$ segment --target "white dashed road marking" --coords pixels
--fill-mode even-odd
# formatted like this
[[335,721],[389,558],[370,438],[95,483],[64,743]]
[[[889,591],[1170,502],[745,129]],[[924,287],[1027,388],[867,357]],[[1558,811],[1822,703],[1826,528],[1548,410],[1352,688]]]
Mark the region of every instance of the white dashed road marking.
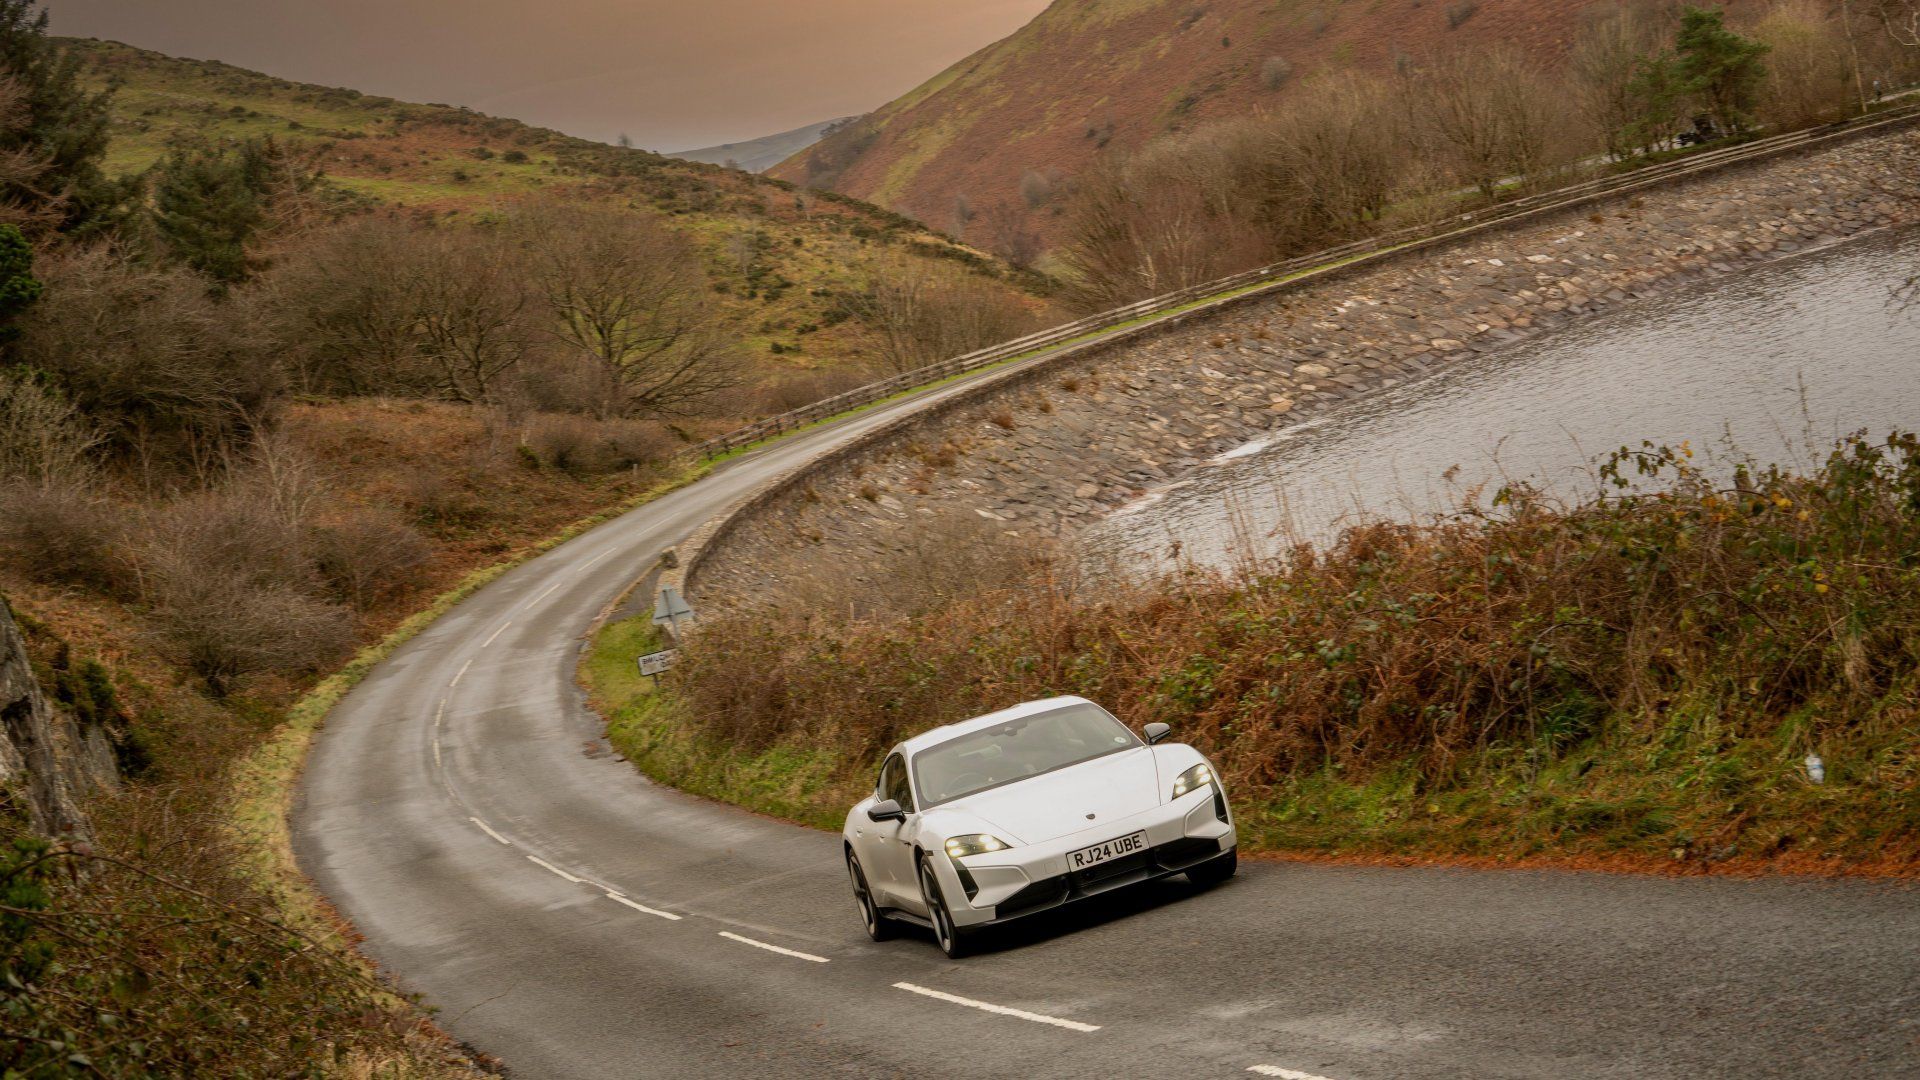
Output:
[[469,820],[491,837],[503,845],[511,846],[511,842],[506,838],[498,833],[477,817],[470,816]]
[[680,921],[682,916],[673,913],[652,908],[638,903],[616,892],[608,891],[606,897],[635,910],[651,915],[674,921]]
[[483,648],[490,646],[493,642],[506,629],[512,625],[512,621],[510,618],[494,631],[483,643]]
[[582,573],[586,570],[612,553],[613,552],[609,551],[595,557],[579,567],[576,573]]
[[560,587],[565,581],[560,582],[556,582],[536,597],[530,600],[519,609],[523,611],[542,600]]
[[470,666],[473,661],[469,659],[456,674],[450,682],[449,687],[456,686]]
[[583,879],[569,873],[535,856],[526,856],[530,861],[555,874],[573,883],[581,883]]
[[1098,1026],[970,999],[905,982],[896,982],[893,987],[928,997],[999,1015],[1004,1015],[1085,1033],[1101,1030]]
[[1274,1065],[1259,1064],[1251,1066],[1246,1071],[1260,1075],[1281,1078],[1281,1080],[1329,1080],[1327,1078]]
[[827,958],[784,948],[726,931],[721,931],[718,936],[782,955],[818,963],[829,963]]

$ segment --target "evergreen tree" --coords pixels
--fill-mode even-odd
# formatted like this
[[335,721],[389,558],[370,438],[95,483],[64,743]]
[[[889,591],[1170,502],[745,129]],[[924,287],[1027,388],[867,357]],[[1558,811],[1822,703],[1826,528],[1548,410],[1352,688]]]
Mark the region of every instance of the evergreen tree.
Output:
[[20,333],[13,324],[15,319],[42,295],[43,284],[32,275],[33,252],[31,245],[16,225],[0,225],[0,344],[12,342]]
[[45,163],[45,168],[32,186],[10,185],[4,196],[19,205],[31,207],[58,206],[60,228],[81,231],[106,223],[127,197],[128,187],[109,181],[100,166],[109,140],[108,92],[90,93],[79,84],[80,58],[54,45],[47,37],[47,14],[32,0],[0,0],[0,75],[13,80],[23,94],[28,121],[16,130],[0,133],[0,151],[25,150]]
[[1721,128],[1737,133],[1749,129],[1766,73],[1764,58],[1770,46],[1743,37],[1725,28],[1723,12],[1684,8],[1675,48],[1677,69],[1689,92],[1698,95]]
[[1636,117],[1624,134],[1625,139],[1644,153],[1669,148],[1678,134],[1682,123],[1682,109],[1688,98],[1687,80],[1680,74],[1677,58],[1669,51],[1638,59],[1628,89]]
[[270,211],[283,199],[309,190],[319,181],[317,175],[300,167],[280,145],[269,137],[227,146],[198,145],[174,150],[154,169],[151,219],[159,241],[171,256],[224,286],[245,280],[257,266],[247,246],[269,220]]

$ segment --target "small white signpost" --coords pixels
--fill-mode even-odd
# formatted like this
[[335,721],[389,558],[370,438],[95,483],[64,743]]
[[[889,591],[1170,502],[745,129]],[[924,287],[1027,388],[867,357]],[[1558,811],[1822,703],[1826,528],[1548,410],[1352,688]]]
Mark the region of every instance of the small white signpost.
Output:
[[679,650],[669,649],[639,656],[637,662],[639,674],[653,678],[655,686],[658,687],[658,676],[672,667],[679,655]]

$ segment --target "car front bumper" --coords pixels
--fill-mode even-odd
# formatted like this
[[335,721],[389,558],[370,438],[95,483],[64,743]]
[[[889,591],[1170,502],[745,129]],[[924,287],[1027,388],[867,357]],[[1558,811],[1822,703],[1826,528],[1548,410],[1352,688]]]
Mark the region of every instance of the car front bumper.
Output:
[[[1046,842],[955,860],[943,856],[933,859],[954,925],[967,928],[1006,922],[1100,894],[1184,871],[1234,850],[1237,836],[1225,800],[1216,785],[1210,785],[1143,813],[1105,823]],[[1147,849],[1079,871],[1069,871],[1067,857],[1070,852],[1144,830]]]

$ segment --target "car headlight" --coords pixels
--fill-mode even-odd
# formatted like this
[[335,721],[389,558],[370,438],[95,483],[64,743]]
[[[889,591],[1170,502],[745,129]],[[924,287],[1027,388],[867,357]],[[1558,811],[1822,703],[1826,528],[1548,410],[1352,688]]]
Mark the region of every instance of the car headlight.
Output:
[[1204,763],[1193,766],[1185,771],[1176,779],[1172,791],[1172,798],[1177,799],[1186,794],[1211,784],[1214,778],[1209,766]]
[[945,850],[950,857],[956,859],[969,856],[1004,850],[1012,846],[989,834],[971,834],[951,838],[945,841]]

